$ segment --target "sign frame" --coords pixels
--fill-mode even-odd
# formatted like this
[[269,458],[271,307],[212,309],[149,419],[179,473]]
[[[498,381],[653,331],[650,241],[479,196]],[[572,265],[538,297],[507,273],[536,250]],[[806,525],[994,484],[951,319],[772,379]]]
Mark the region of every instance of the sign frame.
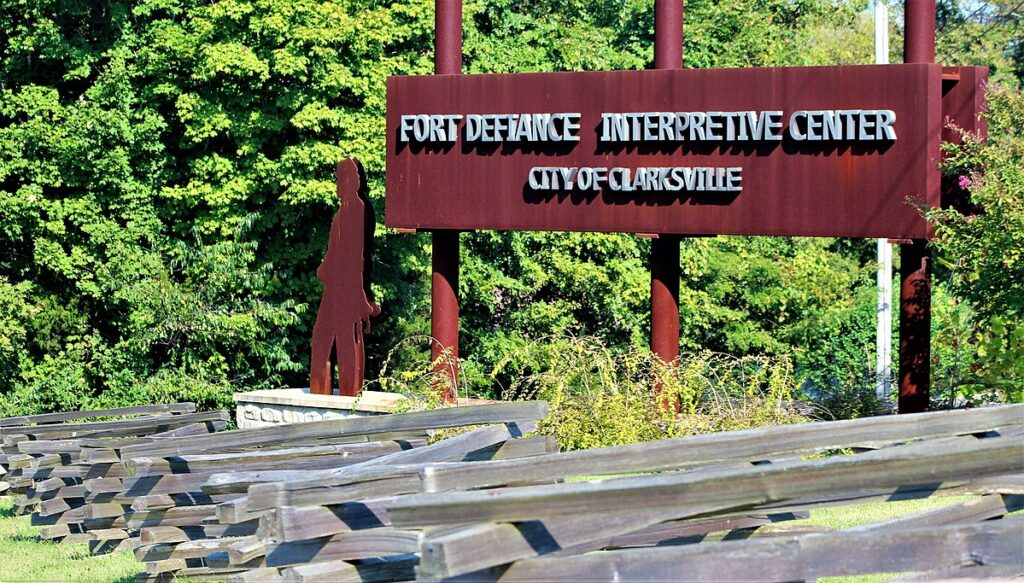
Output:
[[[388,79],[385,225],[401,229],[576,231],[708,235],[824,236],[906,239],[928,239],[934,234],[919,207],[940,205],[939,145],[942,134],[942,68],[934,63],[887,65],[721,69],[688,69],[398,77]],[[677,125],[681,115],[731,114],[746,112],[780,112],[776,130],[760,134],[778,139],[603,141],[604,115],[623,114],[676,115]],[[738,168],[742,172],[739,192],[643,190],[614,192],[607,181],[599,191],[583,188],[533,190],[537,169],[576,169],[579,177],[589,168],[640,173],[639,168],[709,168],[721,174]],[[815,141],[793,139],[810,131],[793,120],[807,112],[858,111],[894,111],[893,139],[855,139],[843,140]],[[563,119],[552,122],[562,140],[493,140],[494,133],[480,132],[480,117],[499,115],[576,115],[575,124]],[[409,122],[413,116],[443,118],[428,139]]]

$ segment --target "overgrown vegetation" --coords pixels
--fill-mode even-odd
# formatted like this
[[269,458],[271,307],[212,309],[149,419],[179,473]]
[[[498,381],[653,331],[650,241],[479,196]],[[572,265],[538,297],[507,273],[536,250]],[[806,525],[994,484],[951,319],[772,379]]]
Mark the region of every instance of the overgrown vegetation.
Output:
[[[706,433],[809,421],[792,398],[795,384],[788,358],[751,357],[733,358],[707,352],[683,355],[679,371],[673,371],[659,363],[652,364],[648,354],[638,351],[614,357],[602,346],[582,342],[560,352],[549,370],[523,380],[537,389],[535,394],[551,403],[551,413],[538,429],[541,433],[553,435],[563,450],[584,449]],[[658,391],[652,396],[651,378],[659,379]]]
[[[192,398],[209,407],[227,403],[235,390],[305,385],[311,327],[321,288],[315,277],[334,207],[332,166],[343,156],[358,156],[366,168],[377,216],[382,219],[385,77],[432,72],[433,3],[429,0],[387,3],[364,0],[234,0],[169,2],[162,0],[0,2],[0,309],[0,415]],[[874,311],[873,244],[865,241],[720,237],[683,241],[681,304],[683,350],[791,362],[801,390],[844,417],[872,413]],[[519,377],[539,372],[531,346],[547,337],[596,337],[620,356],[643,350],[648,334],[648,240],[627,235],[477,232],[462,235],[462,345],[469,392],[496,398]],[[628,0],[589,2],[482,0],[465,3],[465,70],[469,73],[644,68],[653,60],[653,2]],[[691,68],[863,63],[871,59],[867,0],[687,0],[685,54]],[[391,370],[414,370],[428,343],[407,341],[429,331],[429,236],[393,234],[378,225],[373,290],[385,310],[367,341],[368,378],[376,379],[392,346]],[[943,0],[940,22],[939,57],[946,63],[993,63],[999,83],[1020,84],[1020,21],[1002,0],[976,11],[974,1]],[[894,20],[893,60],[899,56],[898,11]]]
[[[831,414],[798,399],[800,383],[788,357],[747,356],[738,358],[704,351],[682,355],[679,368],[670,368],[652,358],[646,349],[616,350],[595,337],[549,337],[526,346],[518,353],[510,353],[487,374],[488,379],[460,378],[462,385],[497,383],[499,378],[511,378],[511,383],[503,386],[500,397],[507,400],[544,399],[551,405],[549,416],[539,427],[539,433],[554,436],[563,450],[584,449],[705,433],[802,422]],[[438,386],[447,380],[447,374],[435,372],[435,364],[424,358],[416,368],[390,373],[386,362],[379,381],[381,388],[410,396],[403,410],[431,409],[440,406]],[[467,367],[467,371],[477,371],[480,367]]]

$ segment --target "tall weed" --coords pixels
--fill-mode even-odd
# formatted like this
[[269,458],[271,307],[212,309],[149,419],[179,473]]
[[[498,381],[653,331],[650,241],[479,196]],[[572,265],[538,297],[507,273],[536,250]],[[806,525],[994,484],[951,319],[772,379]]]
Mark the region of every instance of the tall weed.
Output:
[[[554,436],[563,450],[583,449],[712,432],[808,421],[817,414],[812,406],[794,399],[794,392],[800,383],[794,377],[792,361],[786,356],[754,356],[736,357],[704,351],[682,355],[678,367],[671,367],[653,357],[647,349],[612,350],[596,337],[549,337],[508,353],[492,370],[484,372],[472,364],[461,363],[460,394],[475,383],[471,375],[486,375],[492,383],[499,378],[513,379],[501,392],[504,400],[544,399],[551,405],[549,416],[539,426],[540,433]],[[382,369],[382,377],[367,386],[409,395],[408,409],[430,409],[440,405],[438,384],[446,381],[448,375],[433,372],[438,364],[452,366],[453,362],[435,362],[409,370],[392,370],[390,354]],[[414,338],[408,342],[425,342],[427,338]]]

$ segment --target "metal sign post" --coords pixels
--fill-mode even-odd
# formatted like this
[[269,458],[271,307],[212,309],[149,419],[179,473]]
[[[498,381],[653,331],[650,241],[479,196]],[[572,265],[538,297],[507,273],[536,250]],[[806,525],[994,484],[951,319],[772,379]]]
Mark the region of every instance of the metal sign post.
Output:
[[[915,238],[900,246],[900,270],[901,286],[900,290],[899,357],[899,413],[923,412],[929,410],[930,366],[931,285],[930,253],[925,238]],[[904,62],[909,63],[935,63],[935,39],[936,5],[935,0],[905,0],[905,21]],[[936,158],[932,160],[920,160],[922,164],[937,164],[938,153],[930,153]]]
[[[670,234],[661,234],[652,239],[650,256],[651,284],[650,344],[652,354],[666,364],[673,366],[678,364],[680,331],[679,302],[680,260],[680,236]],[[683,65],[683,0],[655,0],[655,46],[654,69],[681,69]]]
[[[458,285],[460,262],[459,230],[433,230],[432,235],[431,323],[432,349],[432,360],[436,373],[443,375],[443,400],[454,401],[457,397],[459,326],[459,308]],[[435,75],[460,75],[462,66],[462,0],[435,0]]]

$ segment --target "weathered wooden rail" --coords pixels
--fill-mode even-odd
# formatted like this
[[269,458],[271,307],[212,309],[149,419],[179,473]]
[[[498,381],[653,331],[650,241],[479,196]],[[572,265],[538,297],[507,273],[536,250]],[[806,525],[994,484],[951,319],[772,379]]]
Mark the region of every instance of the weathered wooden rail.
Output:
[[[14,436],[7,459],[20,496],[15,505],[23,512],[34,510],[32,520],[44,538],[63,543],[88,543],[95,553],[132,549],[144,543],[168,545],[160,537],[220,538],[255,534],[258,516],[236,502],[249,484],[306,471],[404,460],[490,459],[547,451],[548,439],[524,439],[506,447],[505,442],[532,429],[547,413],[543,403],[511,403],[396,416],[384,420],[369,418],[319,422],[301,426],[225,432],[226,412],[195,413],[192,406],[174,406],[174,416],[161,407],[158,415],[110,421],[0,427],[6,437]],[[426,437],[433,429],[490,423],[503,422],[427,447]],[[224,492],[205,493],[202,488],[216,473],[231,469],[237,485],[223,487]],[[173,554],[149,569],[159,574],[176,565],[181,557]],[[108,410],[75,415],[75,419],[106,416],[125,412]],[[158,455],[127,457],[128,450]],[[219,430],[213,442],[204,437]],[[200,548],[212,547],[209,543],[195,543]],[[156,529],[148,536],[140,536],[151,528]]]
[[[547,411],[544,403],[507,403],[208,434],[100,437],[67,435],[53,439],[15,441],[15,469],[33,485],[26,493],[43,536],[66,542],[88,542],[94,553],[133,549],[144,570],[139,581],[161,581],[181,577],[235,581],[374,581],[433,580],[479,581],[650,580],[806,580],[825,576],[897,571],[956,577],[1024,575],[1024,517],[1002,517],[1024,508],[1024,409],[1022,405],[756,429],[573,452],[560,453],[550,438],[528,436]],[[888,521],[835,532],[788,523],[821,506],[950,494],[977,493],[970,501]],[[431,443],[434,430],[468,427],[469,431]]]
[[195,403],[175,403],[173,404],[160,404],[135,406],[98,410],[75,411],[0,418],[0,426],[29,425],[60,423],[73,420],[100,417],[111,417],[115,416],[124,417],[160,414],[178,414],[195,412],[196,408]]
[[[24,494],[16,501],[16,510],[26,512],[43,501],[48,501],[47,507],[56,509],[62,499],[77,500],[83,497],[82,481],[89,478],[123,474],[124,470],[116,456],[109,455],[115,446],[154,439],[220,431],[227,426],[227,412],[197,413],[194,403],[165,404],[1,418],[0,423],[0,491],[10,489],[15,493]],[[62,497],[58,491],[67,487],[67,495]],[[80,421],[99,418],[103,421]]]

